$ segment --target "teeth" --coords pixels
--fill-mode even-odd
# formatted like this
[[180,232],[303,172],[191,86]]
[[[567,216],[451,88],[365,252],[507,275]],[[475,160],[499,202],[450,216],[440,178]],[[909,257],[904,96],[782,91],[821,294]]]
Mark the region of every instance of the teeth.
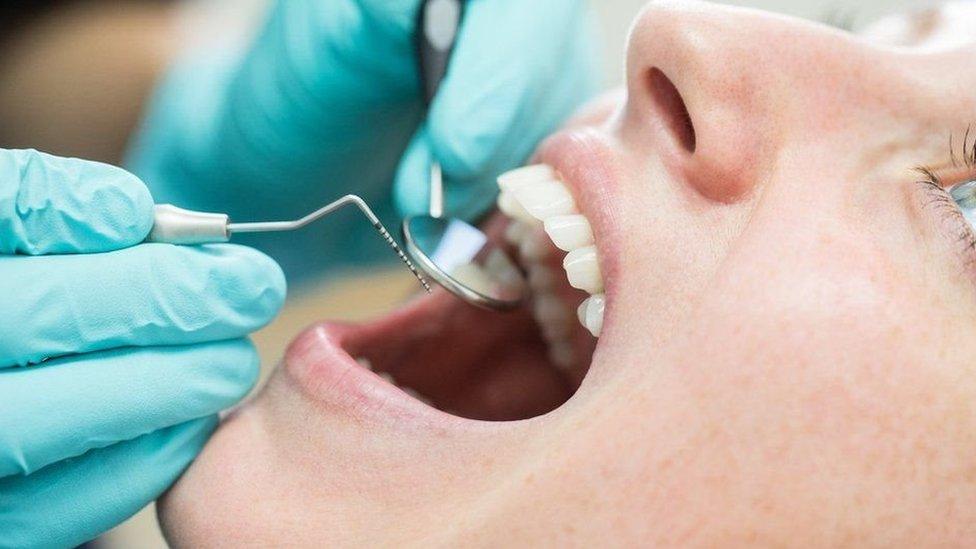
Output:
[[576,363],[574,351],[571,344],[567,342],[561,342],[550,346],[549,353],[550,360],[559,368],[565,371],[572,370]]
[[[572,334],[572,328],[568,320],[557,324],[544,324],[540,323],[542,334],[546,342],[551,345],[570,341]],[[567,310],[567,319],[571,316]]]
[[[571,344],[573,314],[570,308],[553,291],[553,269],[543,264],[532,264],[530,268],[530,285],[534,289],[532,307],[533,316],[549,348],[565,347]],[[562,358],[564,363],[568,362],[567,358]]]
[[411,388],[407,387],[401,387],[401,390],[413,398],[420,401],[425,404],[429,406],[434,407],[433,402],[415,390]]
[[539,293],[547,290],[551,290],[554,286],[556,281],[556,277],[554,270],[543,264],[533,264],[528,267],[528,283],[533,292]]
[[489,291],[493,288],[494,282],[492,276],[478,265],[473,263],[462,263],[455,266],[449,274],[453,278],[472,289],[483,292]]
[[600,337],[602,331],[605,308],[605,297],[602,293],[590,297],[581,304],[578,310],[578,315],[580,323],[595,337]]
[[490,254],[485,261],[484,269],[491,277],[496,282],[506,287],[510,287],[521,291],[522,278],[517,268],[505,253],[495,248]]
[[371,363],[368,359],[360,357],[362,358],[356,358],[356,362],[361,366],[368,370],[372,371],[373,367]]
[[497,202],[500,210],[508,216],[514,219],[530,224],[537,224],[538,220],[521,205],[510,193],[504,191],[500,194]]
[[[586,217],[579,214],[573,195],[552,167],[545,165],[535,165],[512,171],[499,177],[498,182],[500,189],[499,208],[514,220],[505,231],[505,239],[518,248],[523,264],[527,266],[529,286],[533,289],[533,313],[549,345],[551,361],[564,369],[575,366],[575,354],[570,340],[572,312],[554,292],[554,271],[543,263],[554,252],[550,242],[567,254],[562,263],[571,286],[591,294],[578,308],[579,322],[597,338],[602,332],[605,308],[604,283],[598,257],[592,225]],[[542,230],[536,229],[541,220]],[[548,238],[542,236],[543,229]]]
[[593,245],[594,239],[592,228],[588,220],[583,215],[576,215],[553,216],[544,221],[545,230],[556,246],[567,252]]
[[553,216],[575,214],[576,210],[575,202],[571,194],[564,184],[554,179],[516,186],[511,192],[514,199],[532,216],[541,221]]
[[532,232],[524,237],[519,247],[519,254],[524,261],[531,263],[538,263],[550,256],[552,249],[545,235],[541,232]]
[[575,288],[594,294],[603,293],[604,287],[595,246],[591,246],[570,252],[564,259],[564,268],[566,269],[570,284]]
[[568,324],[571,318],[569,311],[561,299],[552,294],[539,296],[534,302],[533,309],[535,319],[542,325],[564,325]]
[[[399,385],[393,375],[388,372],[379,372],[377,375],[388,383],[397,387],[408,395],[430,406],[434,407],[433,402],[412,388]],[[356,361],[368,369],[372,370],[373,369],[369,361],[364,358],[358,358]]]
[[518,247],[521,243],[532,230],[532,226],[520,221],[514,220],[506,227],[505,234],[505,238],[508,243]]
[[498,184],[502,191],[510,194],[515,188],[525,184],[531,184],[539,181],[554,180],[558,178],[553,168],[547,165],[540,164],[517,169],[501,175],[498,179]]

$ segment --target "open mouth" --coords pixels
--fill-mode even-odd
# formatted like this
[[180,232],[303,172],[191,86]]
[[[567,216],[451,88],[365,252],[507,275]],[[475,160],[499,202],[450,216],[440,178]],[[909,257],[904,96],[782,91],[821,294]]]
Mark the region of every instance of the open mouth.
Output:
[[290,345],[285,361],[287,374],[300,385],[301,390],[332,412],[394,420],[409,418],[431,420],[447,418],[498,421],[529,419],[555,410],[575,393],[589,370],[599,338],[606,329],[607,291],[601,232],[609,215],[594,216],[586,206],[594,197],[603,202],[593,188],[604,186],[605,171],[595,168],[600,155],[587,154],[587,136],[567,135],[551,140],[540,156],[546,162],[516,170],[500,177],[499,213],[487,223],[489,236],[507,247],[522,269],[533,291],[529,302],[518,311],[507,313],[488,312],[469,305],[442,290],[418,298],[390,316],[369,324],[353,326],[324,323],[311,327]]

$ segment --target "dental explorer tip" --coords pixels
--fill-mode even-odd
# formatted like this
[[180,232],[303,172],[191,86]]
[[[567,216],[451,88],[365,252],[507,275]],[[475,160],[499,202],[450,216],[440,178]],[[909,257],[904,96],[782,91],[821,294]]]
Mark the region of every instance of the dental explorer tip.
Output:
[[375,228],[417,279],[421,284],[427,293],[432,293],[432,288],[426,280],[397,243],[389,232],[382,224],[377,222],[373,224]]

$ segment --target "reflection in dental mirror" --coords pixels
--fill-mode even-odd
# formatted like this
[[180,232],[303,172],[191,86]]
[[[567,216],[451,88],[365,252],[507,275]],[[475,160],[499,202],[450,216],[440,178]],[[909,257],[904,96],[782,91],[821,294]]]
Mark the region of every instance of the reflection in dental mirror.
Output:
[[522,273],[503,251],[490,241],[482,231],[460,220],[419,216],[405,220],[403,230],[408,250],[424,271],[439,284],[466,301],[476,305],[495,310],[511,310],[523,303],[528,291]]

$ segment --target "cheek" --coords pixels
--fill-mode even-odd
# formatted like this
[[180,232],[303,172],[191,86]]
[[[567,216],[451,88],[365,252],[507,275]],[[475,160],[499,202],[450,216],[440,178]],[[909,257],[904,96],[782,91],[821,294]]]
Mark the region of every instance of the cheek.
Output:
[[[770,509],[804,508],[816,520],[858,529],[887,515],[917,526],[933,521],[975,490],[970,478],[976,422],[971,404],[976,395],[971,364],[973,327],[926,301],[932,281],[899,271],[870,248],[826,240],[823,246],[805,247],[806,253],[738,253],[710,288],[699,312],[703,323],[689,332],[673,354],[676,367],[665,382],[656,379],[657,386],[679,386],[681,395],[673,406],[687,415],[673,420],[690,431],[689,439],[701,435],[704,448],[693,455],[711,456],[704,468],[721,481],[709,485],[715,501],[734,506],[746,495],[768,503]],[[736,479],[751,479],[747,494],[737,493]],[[837,509],[857,509],[847,516],[832,516]],[[695,483],[702,471],[688,471]]]
[[704,296],[718,272],[748,214],[748,204],[714,206],[680,180],[676,180],[660,160],[652,156],[628,154],[623,161],[620,198],[617,203],[618,222],[624,227],[617,280],[612,281],[616,293],[613,311],[626,319],[614,325],[627,330],[627,343],[632,346],[642,342],[653,348],[665,347],[674,333],[680,331],[695,306]]

